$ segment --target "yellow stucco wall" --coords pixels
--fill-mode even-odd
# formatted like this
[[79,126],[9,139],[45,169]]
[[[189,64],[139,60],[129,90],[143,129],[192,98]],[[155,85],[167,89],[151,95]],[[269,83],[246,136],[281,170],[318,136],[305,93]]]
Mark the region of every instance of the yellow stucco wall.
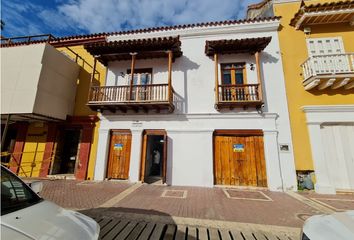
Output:
[[[308,129],[306,123],[306,117],[301,108],[307,105],[331,105],[354,104],[354,89],[348,90],[341,88],[337,90],[327,89],[321,91],[317,90],[306,91],[302,83],[302,70],[300,66],[308,57],[306,42],[306,38],[342,37],[345,51],[348,52],[354,52],[354,28],[348,24],[331,24],[311,26],[311,34],[307,36],[300,30],[295,30],[295,28],[289,25],[290,21],[298,10],[300,5],[300,1],[290,3],[274,4],[274,11],[276,16],[281,16],[281,26],[279,32],[279,37],[284,71],[286,84],[287,95],[292,133],[295,161],[297,170],[313,170],[313,164]],[[319,2],[323,3],[328,1],[306,1],[306,5]]]
[[[78,63],[81,67],[79,75],[77,82],[77,87],[75,103],[74,112],[74,116],[80,116],[97,115],[97,112],[91,111],[89,107],[86,106],[87,103],[92,69],[94,62],[93,56],[85,50],[82,45],[74,46],[68,47],[82,57],[84,61],[82,59],[78,59]],[[99,122],[97,122],[94,131],[91,147],[90,156],[87,175],[87,179],[93,179],[97,147],[98,140],[98,136]],[[106,72],[106,68],[102,64],[97,61],[96,70],[100,73],[95,75],[94,84],[97,85],[103,85],[105,80]],[[57,50],[64,52],[74,59],[75,59],[75,55],[70,51],[64,47]]]
[[25,143],[22,156],[21,162],[21,166],[19,170],[19,175],[29,177],[38,177],[42,163],[46,142],[48,126],[44,123],[38,122],[30,123],[28,127]]

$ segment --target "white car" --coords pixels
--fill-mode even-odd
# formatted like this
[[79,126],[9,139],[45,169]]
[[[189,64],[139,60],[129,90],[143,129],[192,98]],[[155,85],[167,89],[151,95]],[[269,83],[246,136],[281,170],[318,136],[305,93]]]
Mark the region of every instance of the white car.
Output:
[[313,216],[307,219],[304,224],[302,231],[302,240],[354,240],[354,211],[348,211],[344,212],[340,212],[327,215],[319,215]]
[[73,211],[64,209],[49,201],[44,200],[33,191],[34,189],[37,193],[41,190],[42,182],[35,182],[31,185],[32,189],[19,178],[1,165],[1,239],[7,240],[32,239],[40,240],[59,239],[98,239],[100,229],[98,224],[92,219],[80,213]]

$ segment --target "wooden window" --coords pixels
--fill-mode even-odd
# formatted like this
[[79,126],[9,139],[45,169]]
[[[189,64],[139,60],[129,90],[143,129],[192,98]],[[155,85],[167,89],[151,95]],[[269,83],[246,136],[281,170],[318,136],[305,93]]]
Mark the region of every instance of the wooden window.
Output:
[[228,84],[233,84],[231,85],[240,84],[245,84],[246,82],[246,72],[245,63],[230,63],[226,64],[221,64],[222,82],[223,85]]
[[[147,85],[152,83],[152,68],[142,68],[140,69],[134,69],[134,78],[133,85]],[[129,84],[131,80],[131,69],[128,69],[127,72],[128,77],[129,81],[128,80]]]
[[[143,68],[139,69],[134,69],[134,79],[132,84],[133,86],[131,92],[130,100],[147,100],[151,94],[151,90],[152,78],[152,68]],[[127,72],[129,86],[131,82],[131,69],[128,69]]]
[[310,38],[306,40],[307,42],[308,53],[312,60],[311,66],[312,70],[317,74],[325,74],[342,73],[350,71],[351,67],[350,61],[348,57],[345,53],[343,42],[341,37],[333,37],[329,38]]

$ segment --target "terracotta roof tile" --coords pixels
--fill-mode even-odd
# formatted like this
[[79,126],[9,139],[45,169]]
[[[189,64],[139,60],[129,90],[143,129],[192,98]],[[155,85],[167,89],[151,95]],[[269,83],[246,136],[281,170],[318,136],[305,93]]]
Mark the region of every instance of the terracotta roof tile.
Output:
[[338,1],[332,2],[321,3],[306,5],[302,5],[298,11],[291,20],[290,23],[291,26],[295,26],[299,19],[306,13],[312,12],[316,12],[332,10],[339,10],[345,8],[354,8],[354,0],[346,0],[342,1]]
[[[261,18],[249,19],[227,20],[221,21],[207,22],[187,24],[180,25],[168,26],[153,27],[141,29],[123,31],[95,33],[93,34],[76,35],[60,37],[56,37],[49,42],[56,47],[64,46],[68,46],[81,45],[89,42],[98,41],[103,41],[107,36],[118,35],[126,35],[140,33],[145,33],[161,31],[166,31],[183,29],[192,28],[214,26],[230,25],[237,24],[241,24],[261,22],[272,21],[281,19],[275,15],[275,17]],[[11,44],[2,43],[0,46],[5,47],[16,46],[30,44],[42,43],[47,42],[44,40],[42,41],[31,41],[30,43],[24,42],[11,43]]]
[[234,39],[224,39],[212,41],[206,41],[205,49],[205,53],[207,56],[211,56],[215,53],[226,54],[249,53],[253,54],[257,52],[263,51],[266,46],[270,43],[271,39],[271,37],[262,37],[258,38],[254,38]]
[[125,40],[106,42],[100,42],[85,44],[84,47],[89,53],[97,57],[98,60],[105,65],[110,61],[122,60],[126,60],[131,59],[130,53],[137,52],[136,59],[156,58],[167,57],[166,51],[171,50],[175,58],[182,55],[181,47],[181,43],[178,36],[176,37],[170,37],[141,39]]
[[261,8],[266,4],[272,0],[264,0],[262,1],[261,2],[249,5],[248,4],[247,11],[247,12],[252,9],[257,9]]
[[115,35],[125,35],[137,33],[145,33],[161,31],[177,30],[182,29],[201,27],[215,26],[230,25],[236,24],[251,23],[267,21],[271,21],[278,20],[282,17],[274,16],[276,17],[261,18],[249,19],[227,20],[222,21],[206,22],[189,24],[179,25],[169,26],[165,26],[149,28],[133,30],[112,32],[108,34],[108,36]]
[[[153,27],[141,29],[123,31],[111,32],[105,32],[99,33],[78,35],[59,37],[54,37],[49,43],[56,47],[82,45],[86,43],[98,41],[99,42],[103,42],[107,36],[118,35],[126,35],[140,33],[146,33],[162,31],[166,31],[183,29],[214,26],[230,25],[239,24],[243,24],[278,20],[282,17],[270,17],[266,18],[242,19],[207,22],[187,24],[169,26]],[[12,42],[11,44],[5,43],[1,43],[0,47],[5,47],[18,46],[22,45],[44,43],[49,41],[46,40],[23,42]]]

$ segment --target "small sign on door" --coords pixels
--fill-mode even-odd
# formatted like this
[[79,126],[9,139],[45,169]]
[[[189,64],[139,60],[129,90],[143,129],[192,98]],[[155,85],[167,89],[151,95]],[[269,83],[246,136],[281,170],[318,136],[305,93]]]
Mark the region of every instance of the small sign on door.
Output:
[[244,152],[244,145],[242,144],[233,144],[233,152]]
[[116,150],[122,150],[123,148],[123,144],[119,144],[121,143],[117,144],[114,144],[114,145],[113,149]]

